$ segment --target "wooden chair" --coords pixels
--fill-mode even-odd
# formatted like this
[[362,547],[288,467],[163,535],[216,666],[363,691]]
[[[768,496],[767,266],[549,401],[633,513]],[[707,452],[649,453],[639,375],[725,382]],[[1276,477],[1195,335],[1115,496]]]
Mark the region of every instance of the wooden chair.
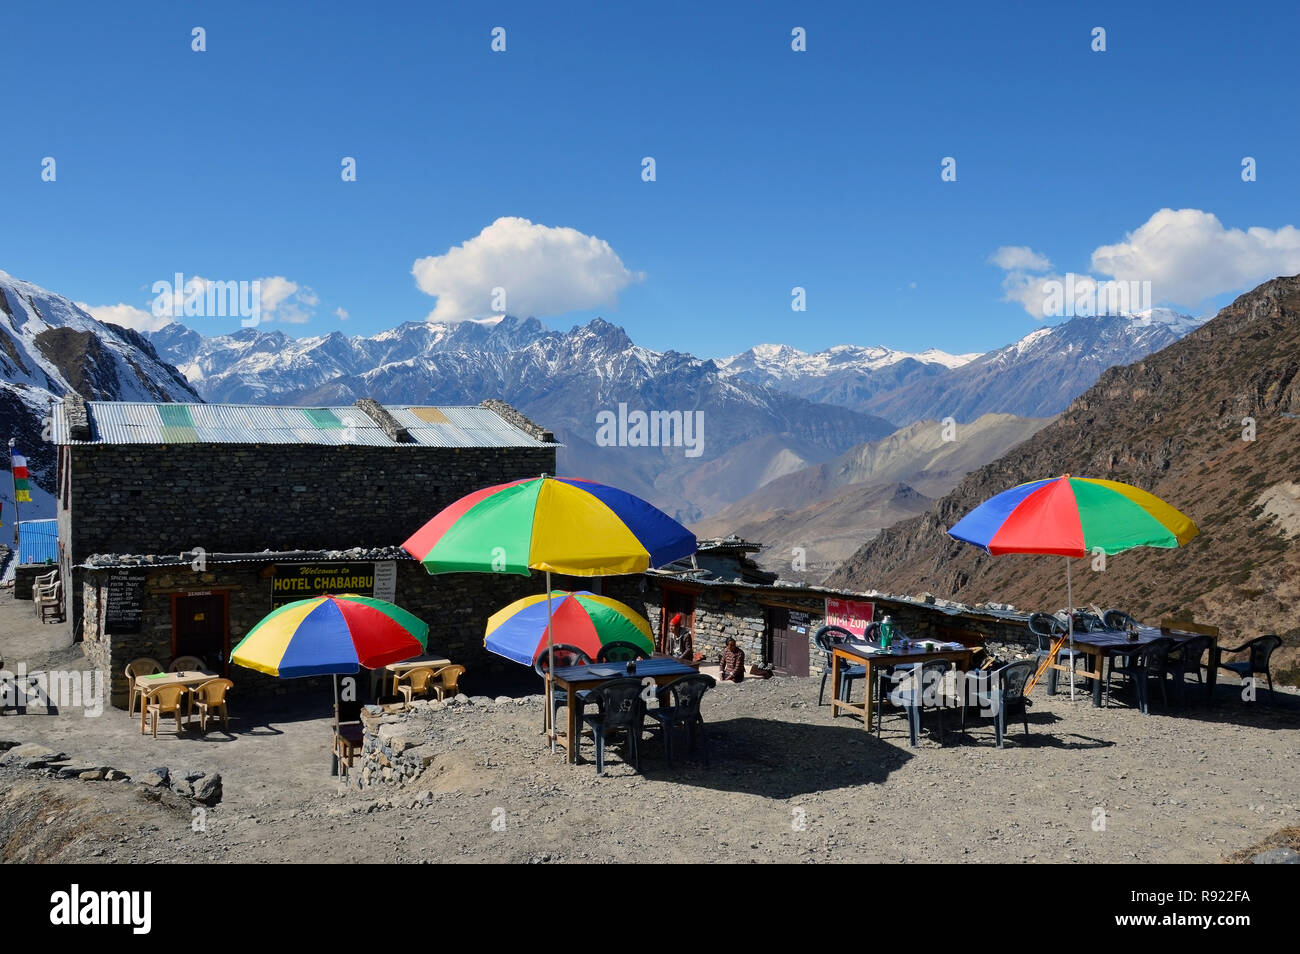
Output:
[[205,670],[205,663],[201,658],[193,655],[184,655],[174,659],[168,668],[167,672],[197,671],[201,672]]
[[441,668],[436,674],[439,681],[431,687],[440,701],[444,701],[448,696],[456,696],[459,692],[459,678],[465,671],[465,667],[460,665],[452,665]]
[[128,704],[128,715],[134,714],[136,702],[143,697],[144,691],[136,685],[136,677],[158,674],[164,671],[159,661],[150,657],[141,657],[128,663],[124,671],[128,684],[129,693]]
[[434,687],[430,685],[436,674],[434,669],[430,667],[420,667],[402,672],[395,680],[394,688],[404,697],[404,707],[409,707],[413,698],[417,696],[426,698]]
[[228,730],[228,710],[226,700],[226,694],[234,685],[230,679],[218,678],[201,684],[193,691],[192,704],[197,707],[200,721],[200,730],[205,732],[209,717],[215,718],[218,713],[222,719],[223,729]]
[[170,714],[174,716],[178,736],[184,728],[182,721],[183,716],[182,709],[192,691],[186,686],[173,684],[160,687],[149,692],[144,700],[145,706],[144,712],[151,722],[153,738],[157,738],[158,723],[163,715]]
[[360,719],[362,703],[358,701],[348,702],[336,701],[335,706],[334,731],[334,741],[333,750],[339,762],[339,774],[345,777],[355,757],[361,750],[364,738],[364,731]]

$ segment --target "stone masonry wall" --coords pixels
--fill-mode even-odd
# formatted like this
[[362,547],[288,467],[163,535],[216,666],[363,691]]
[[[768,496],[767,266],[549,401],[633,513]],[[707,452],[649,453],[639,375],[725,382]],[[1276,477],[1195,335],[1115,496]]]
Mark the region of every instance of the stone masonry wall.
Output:
[[[707,585],[696,594],[694,646],[697,653],[704,653],[709,663],[719,661],[726,639],[734,637],[746,655],[747,664],[767,664],[763,655],[768,623],[767,606],[761,600],[775,600],[787,607],[810,613],[809,657],[813,670],[820,655],[811,637],[824,620],[824,597],[788,594],[775,590],[754,591]],[[1032,651],[1036,643],[1022,621],[994,619],[978,615],[950,615],[938,607],[930,608],[875,597],[878,618],[887,613],[909,638],[960,641],[975,645],[990,640]],[[645,611],[653,632],[658,636],[662,598],[658,580],[648,576],[646,592],[641,592],[639,576],[606,580],[605,593]]]
[[[95,553],[177,554],[200,547],[209,552],[245,552],[386,547],[399,545],[448,504],[481,487],[555,471],[556,447],[469,448],[284,445],[82,445],[70,447],[70,508],[59,510],[60,540],[66,541],[71,564],[79,564]],[[74,598],[69,624],[74,638],[83,638],[80,600]],[[71,593],[80,593],[85,571],[72,570]]]
[[[231,650],[271,609],[271,562],[209,564],[207,572],[193,572],[185,565],[140,569],[147,573],[139,634],[104,634],[98,584],[106,572],[87,570],[81,600],[85,618],[84,653],[91,663],[109,677],[113,704],[125,708],[128,695],[124,666],[138,657],[153,657],[166,667],[172,660],[171,593],[228,589]],[[397,562],[396,603],[430,625],[429,648],[466,667],[465,685],[483,684],[503,675],[519,676],[520,666],[483,649],[486,620],[497,610],[521,597],[542,591],[542,577],[464,573],[432,576],[413,559]],[[279,693],[326,687],[331,679],[280,679],[234,665],[227,674],[237,684],[233,695]],[[362,691],[367,692],[370,681],[363,670]]]
[[72,561],[79,564],[93,553],[141,553],[176,554],[198,547],[214,552],[397,546],[443,508],[474,489],[555,470],[555,448],[479,448],[175,444],[171,445],[86,445],[72,448],[71,499]]

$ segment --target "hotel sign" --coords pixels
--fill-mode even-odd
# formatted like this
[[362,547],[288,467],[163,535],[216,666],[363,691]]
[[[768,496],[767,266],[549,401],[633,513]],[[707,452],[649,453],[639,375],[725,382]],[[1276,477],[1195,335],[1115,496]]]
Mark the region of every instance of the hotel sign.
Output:
[[272,578],[272,608],[291,602],[331,594],[351,593],[371,597],[375,596],[376,567],[383,565],[370,562],[276,564]]

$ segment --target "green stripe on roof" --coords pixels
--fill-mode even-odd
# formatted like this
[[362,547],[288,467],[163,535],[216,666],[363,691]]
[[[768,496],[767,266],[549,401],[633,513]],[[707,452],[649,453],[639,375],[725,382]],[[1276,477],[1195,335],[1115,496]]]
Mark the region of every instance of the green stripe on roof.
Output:
[[194,423],[188,406],[175,404],[161,404],[156,407],[163,427],[186,427],[193,428]]
[[159,404],[157,410],[161,423],[160,433],[164,443],[196,443],[198,440],[189,406],[174,404]]
[[344,425],[330,410],[321,408],[303,408],[303,413],[314,426],[319,429],[343,429]]

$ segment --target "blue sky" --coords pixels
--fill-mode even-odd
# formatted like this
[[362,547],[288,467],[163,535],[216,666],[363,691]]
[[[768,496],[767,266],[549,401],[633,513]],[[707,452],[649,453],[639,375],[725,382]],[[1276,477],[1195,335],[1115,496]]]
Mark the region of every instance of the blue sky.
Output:
[[[282,278],[298,288],[273,315],[288,334],[371,333],[442,310],[462,318],[495,281],[480,272],[514,241],[521,265],[504,284],[509,312],[534,311],[560,329],[602,313],[648,347],[722,356],[766,340],[812,350],[843,342],[959,352],[985,350],[1027,334],[1040,320],[1007,296],[1064,271],[1098,275],[1093,251],[1121,277],[1150,279],[1156,301],[1203,313],[1280,271],[1300,272],[1300,185],[1292,4],[972,4],[596,4],[372,5],[354,3],[186,5],[14,2],[0,12],[5,41],[5,147],[0,153],[0,268],[92,306],[148,310],[152,284],[178,272],[219,280]],[[1003,262],[1035,261],[1033,270],[1000,268],[989,259],[1003,247],[1030,249]],[[211,334],[236,330],[234,319],[192,318],[187,323]],[[466,253],[427,264],[426,293],[412,266],[468,242]],[[807,312],[791,312],[792,287],[806,288]],[[940,181],[940,161],[956,158],[957,181]],[[526,219],[537,227],[489,229],[500,218]],[[343,156],[356,158],[357,181],[341,181]],[[807,52],[791,50],[793,27],[807,29]],[[1257,181],[1241,181],[1244,156],[1256,158]],[[206,52],[191,50],[193,26],[206,29]],[[642,181],[642,157],[655,157],[656,182]],[[506,28],[506,52],[490,49],[495,26]],[[1095,26],[1106,28],[1106,52],[1090,49]],[[40,180],[45,156],[56,159],[56,181]],[[1153,219],[1163,209],[1196,211]]]

